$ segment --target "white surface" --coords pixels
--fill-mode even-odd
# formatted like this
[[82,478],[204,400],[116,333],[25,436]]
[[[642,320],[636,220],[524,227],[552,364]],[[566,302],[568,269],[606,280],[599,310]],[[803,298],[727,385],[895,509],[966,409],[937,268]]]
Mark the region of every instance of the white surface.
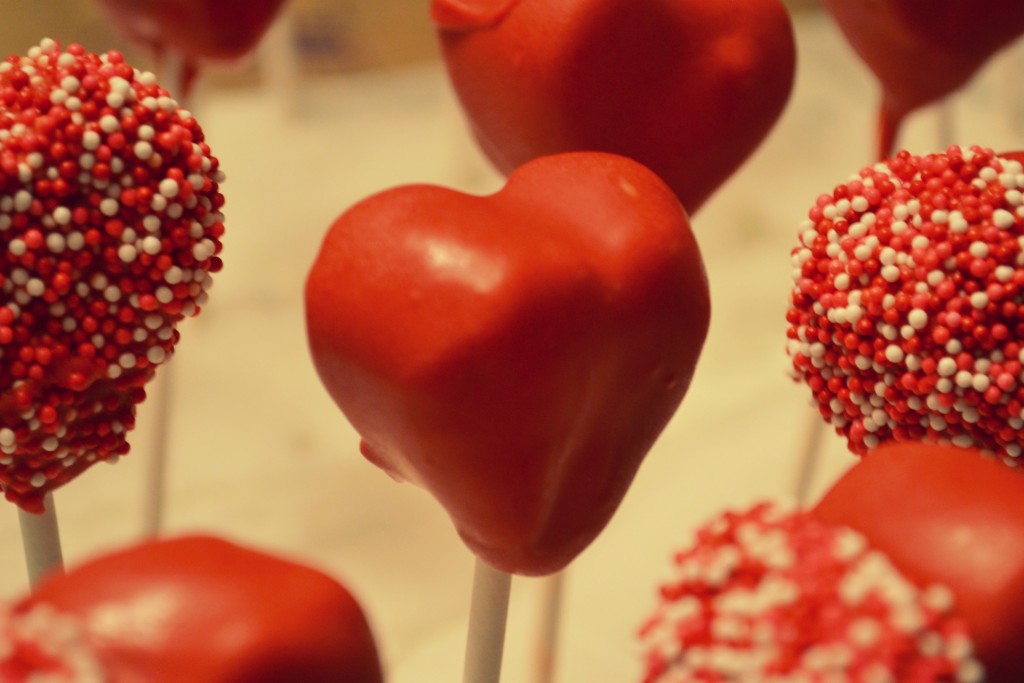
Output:
[[[438,683],[457,680],[462,657],[472,563],[439,507],[421,490],[394,483],[359,457],[356,437],[318,384],[306,351],[301,301],[303,280],[327,225],[346,207],[369,193],[406,182],[427,181],[479,192],[495,190],[500,182],[475,153],[440,68],[430,65],[398,72],[347,77],[302,87],[296,108],[261,92],[204,93],[195,109],[228,176],[225,266],[203,315],[182,325],[183,341],[176,356],[166,524],[171,532],[202,529],[315,564],[343,580],[360,596],[373,622],[392,682]],[[669,552],[686,541],[693,526],[721,508],[791,492],[808,412],[808,392],[786,378],[784,309],[789,286],[789,254],[799,222],[814,199],[870,160],[876,87],[828,22],[808,15],[797,25],[801,65],[796,91],[783,120],[754,158],[692,220],[705,257],[713,298],[713,324],[697,375],[683,406],[647,460],[614,521],[570,569],[559,673],[560,681],[636,681],[635,629],[654,603],[655,582],[667,571]],[[56,494],[68,562],[134,540],[141,532],[142,489],[154,404],[141,409],[132,454],[114,467],[98,466]],[[952,109],[960,142],[1003,148],[1021,147],[1022,121],[1012,55],[995,62]],[[535,631],[537,580],[515,580],[504,681],[525,681],[530,635]],[[14,508],[0,518],[0,578],[5,594],[16,595],[26,584]],[[904,142],[917,151],[932,151],[939,121],[933,110],[911,119]],[[839,440],[829,434],[817,490],[852,461]]]

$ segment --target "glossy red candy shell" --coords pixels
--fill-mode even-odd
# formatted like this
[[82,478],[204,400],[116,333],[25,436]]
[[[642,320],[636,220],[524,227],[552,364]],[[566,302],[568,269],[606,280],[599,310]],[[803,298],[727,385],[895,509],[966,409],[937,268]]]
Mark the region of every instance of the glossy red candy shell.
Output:
[[631,157],[655,171],[673,188],[691,216],[758,146],[782,112],[792,86],[795,64],[794,40],[788,13],[777,0],[435,0],[431,9],[450,78],[482,149],[498,169],[507,174],[526,161],[543,155],[576,150],[602,150]]
[[647,169],[623,157],[597,153],[577,153],[542,158],[519,169],[499,193],[483,198],[427,185],[402,187],[373,196],[345,212],[330,229],[306,285],[307,324],[312,355],[323,383],[361,436],[363,454],[392,475],[427,487],[446,509],[466,543],[485,561],[507,571],[534,575],[558,571],[589,544],[612,516],[643,458],[678,405],[688,387],[709,323],[708,291],[699,251],[680,205],[669,189]]

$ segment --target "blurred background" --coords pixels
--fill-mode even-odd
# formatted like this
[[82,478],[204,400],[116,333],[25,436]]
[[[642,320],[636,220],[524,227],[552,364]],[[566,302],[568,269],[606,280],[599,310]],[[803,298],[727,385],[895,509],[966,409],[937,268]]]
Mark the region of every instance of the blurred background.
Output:
[[[55,494],[68,563],[140,539],[159,410],[169,415],[165,532],[210,532],[317,566],[347,583],[363,602],[378,636],[390,681],[429,683],[459,680],[472,562],[439,506],[421,490],[394,483],[359,457],[356,437],[320,387],[305,349],[302,284],[326,228],[345,207],[378,190],[408,182],[430,182],[485,194],[503,182],[476,150],[445,78],[423,0],[292,0],[257,52],[236,64],[206,66],[190,104],[227,174],[225,264],[202,317],[182,323],[182,342],[170,367],[173,381],[165,401],[156,390],[140,411],[132,453],[115,466],[97,466]],[[797,84],[783,118],[756,154],[693,218],[711,284],[714,320],[697,375],[683,406],[651,453],[612,524],[569,570],[558,681],[638,680],[635,630],[655,603],[655,589],[673,549],[687,542],[694,527],[724,506],[744,506],[761,497],[792,497],[811,418],[808,392],[788,379],[784,315],[790,280],[789,250],[812,201],[872,159],[877,86],[827,16],[807,1],[792,4],[799,54]],[[954,142],[1010,149],[1024,146],[1024,101],[1020,76],[1024,56],[1017,47],[991,61],[969,87],[944,104],[920,111],[908,120],[901,146],[922,153]],[[89,0],[0,0],[0,50],[21,54],[45,35],[93,50],[122,49],[138,66],[152,66],[151,56],[114,33]],[[541,581],[515,580],[504,681],[526,681]],[[15,510],[10,506],[0,520],[0,595],[15,596],[26,587]],[[826,433],[811,488],[817,493],[853,461],[838,438]]]

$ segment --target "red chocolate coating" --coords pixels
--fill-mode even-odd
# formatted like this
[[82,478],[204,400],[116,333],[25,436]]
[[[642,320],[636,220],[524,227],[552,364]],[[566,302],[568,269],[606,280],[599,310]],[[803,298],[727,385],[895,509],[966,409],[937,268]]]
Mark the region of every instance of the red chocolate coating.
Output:
[[253,49],[267,30],[285,0],[99,0],[101,6],[114,24],[131,39],[159,51],[168,50],[188,58],[236,59]]
[[0,484],[7,498],[29,511],[40,511],[45,493],[65,483],[94,462],[127,453],[126,433],[134,426],[135,406],[144,399],[144,385],[171,354],[178,337],[177,322],[199,312],[213,273],[221,268],[222,202],[217,186],[223,177],[197,122],[158,86],[152,74],[134,71],[116,51],[96,56],[73,44],[65,50],[46,39],[25,57],[9,57],[0,67],[0,459]]
[[328,391],[361,435],[364,455],[398,479],[408,479],[430,490],[448,512],[465,542],[486,562],[505,571],[536,575],[558,571],[588,545],[612,516],[642,459],[686,393],[706,333],[709,313],[708,291],[699,251],[677,199],[653,173],[626,158],[600,153],[572,153],[538,159],[519,169],[497,195],[477,197],[434,186],[411,186],[386,191],[357,204],[333,223],[310,274],[306,291],[307,323],[313,360]]
[[57,645],[44,659],[23,641],[13,652],[0,656],[2,680],[20,683],[30,673],[58,670],[94,670],[98,662],[110,683],[381,683],[382,675],[376,647],[365,616],[353,596],[335,580],[313,569],[208,537],[185,537],[171,540],[149,542],[93,560],[64,575],[50,576],[28,597],[15,606],[11,619],[16,623],[34,613],[64,621],[63,637],[57,640],[56,629],[35,629]]
[[448,72],[482,149],[499,170],[507,174],[526,161],[543,155],[576,150],[600,150],[629,156],[652,169],[670,185],[691,215],[742,164],[770,130],[788,99],[794,76],[795,52],[791,24],[783,4],[774,0],[433,0],[431,6]]
[[947,588],[934,584],[915,584],[900,573],[881,552],[869,546],[862,535],[848,528],[826,524],[805,513],[784,513],[767,503],[739,512],[727,512],[700,529],[693,545],[675,554],[672,576],[661,588],[661,603],[640,632],[645,652],[644,683],[736,683],[756,681],[825,683],[829,681],[928,683],[979,683],[982,668],[972,656],[970,635],[955,609],[956,599]]
[[898,127],[905,116],[920,107],[938,100],[963,86],[990,57],[1018,37],[1024,29],[1024,5],[1018,0],[991,0],[982,4],[972,0],[943,0],[939,2],[916,0],[824,0],[824,5],[834,18],[854,49],[880,81],[882,88],[879,140],[879,158],[887,157],[893,150]]
[[939,582],[949,587],[955,595],[959,614],[967,621],[979,658],[985,666],[987,683],[1013,683],[1024,680],[1024,658],[1019,647],[1024,626],[1024,475],[974,450],[930,444],[902,443],[886,445],[868,454],[828,491],[811,514],[827,523],[847,525],[863,534],[875,548],[885,552],[900,570],[917,583]]
[[950,148],[946,153],[915,157],[903,151],[891,160],[863,169],[856,178],[819,197],[801,228],[800,245],[793,252],[793,281],[788,336],[795,375],[809,385],[823,417],[848,438],[850,449],[861,454],[886,441],[945,441],[988,449],[1015,465],[1024,445],[1024,329],[1019,302],[1024,279],[1024,166],[1012,155],[997,157],[991,150]]

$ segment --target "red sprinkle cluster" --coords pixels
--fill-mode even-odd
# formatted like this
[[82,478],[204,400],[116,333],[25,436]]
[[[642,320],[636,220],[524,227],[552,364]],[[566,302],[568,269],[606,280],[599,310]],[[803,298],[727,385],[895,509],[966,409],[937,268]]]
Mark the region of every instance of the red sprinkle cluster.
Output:
[[661,602],[652,618],[640,630],[646,657],[644,683],[830,683],[841,680],[850,683],[980,683],[985,673],[972,654],[972,645],[963,622],[953,614],[953,595],[941,585],[921,588],[907,581],[882,553],[869,548],[863,536],[845,527],[830,527],[804,513],[784,513],[767,503],[741,513],[724,513],[699,531],[694,546],[675,555],[673,577],[661,587]]
[[97,460],[109,460],[128,451],[126,434],[134,425],[135,406],[145,398],[144,385],[171,354],[178,337],[176,322],[199,311],[211,282],[210,274],[221,269],[222,198],[217,189],[223,177],[195,119],[158,86],[152,73],[135,71],[117,51],[95,56],[76,44],[63,49],[53,40],[45,40],[23,57],[13,56],[0,63],[0,484],[7,498],[29,511],[41,511],[44,493],[68,481]]
[[792,251],[793,286],[787,318],[790,355],[796,377],[809,385],[823,417],[848,438],[850,450],[862,454],[887,440],[947,442],[986,449],[1012,464],[1024,445],[1024,255],[1024,169],[1020,162],[975,146],[966,152],[955,146],[940,154],[915,156],[904,151],[889,160],[863,169],[852,180],[819,197],[801,228],[800,245]]
[[88,640],[86,630],[75,616],[60,613],[50,605],[38,604],[28,610],[17,612],[5,605],[0,613],[0,680],[10,683],[28,683],[32,681],[47,681],[51,683],[103,683],[108,680],[101,663]]

